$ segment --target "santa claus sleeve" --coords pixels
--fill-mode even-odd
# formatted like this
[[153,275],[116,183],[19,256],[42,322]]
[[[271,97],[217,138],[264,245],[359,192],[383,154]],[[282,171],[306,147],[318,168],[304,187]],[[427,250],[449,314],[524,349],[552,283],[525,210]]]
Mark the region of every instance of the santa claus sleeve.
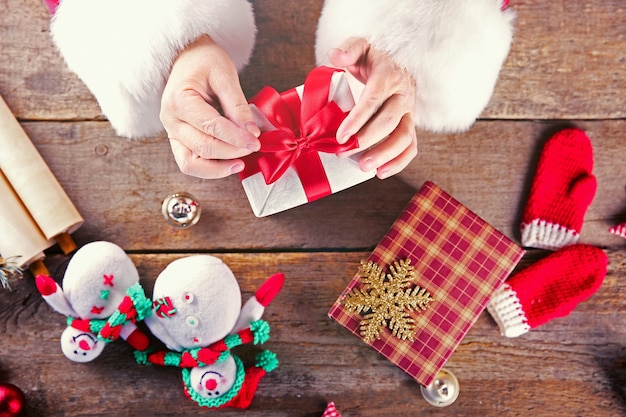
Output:
[[252,7],[248,0],[132,0],[63,0],[55,7],[49,7],[54,13],[51,24],[51,32],[54,42],[70,69],[78,75],[95,96],[103,112],[119,135],[129,137],[139,137],[153,135],[164,130],[159,118],[161,96],[173,61],[184,47],[203,34],[207,34],[228,53],[239,71],[247,64],[253,49],[256,32]]
[[317,29],[316,48],[316,57],[318,64],[328,65],[328,50],[339,46],[350,37],[363,37],[374,47],[387,53],[413,76],[416,82],[415,122],[418,127],[437,132],[453,132],[465,130],[475,121],[489,101],[501,67],[508,53],[512,39],[514,14],[502,0],[398,0],[394,1],[362,0],[325,0]]

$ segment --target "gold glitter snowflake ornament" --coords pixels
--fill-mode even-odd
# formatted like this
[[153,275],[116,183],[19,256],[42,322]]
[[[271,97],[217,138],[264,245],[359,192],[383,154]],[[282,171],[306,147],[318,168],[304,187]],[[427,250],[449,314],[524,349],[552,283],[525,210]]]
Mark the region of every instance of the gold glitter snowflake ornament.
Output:
[[433,299],[425,289],[418,286],[412,287],[415,276],[414,269],[410,264],[410,260],[400,260],[391,265],[389,274],[385,274],[380,266],[371,261],[366,263],[362,260],[359,272],[359,282],[363,284],[361,288],[354,288],[343,298],[342,303],[348,311],[352,311],[363,315],[360,325],[361,334],[365,342],[371,342],[375,339],[380,339],[381,333],[386,326],[391,331],[392,335],[403,340],[413,341],[416,331],[414,319],[409,316],[411,312],[426,310]]

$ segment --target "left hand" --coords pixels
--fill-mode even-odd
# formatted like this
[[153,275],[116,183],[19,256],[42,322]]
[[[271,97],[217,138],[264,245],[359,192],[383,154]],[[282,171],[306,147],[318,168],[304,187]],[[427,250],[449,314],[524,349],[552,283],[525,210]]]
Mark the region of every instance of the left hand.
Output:
[[336,67],[344,68],[365,85],[364,89],[358,101],[336,132],[339,143],[344,143],[355,133],[359,141],[359,148],[354,152],[344,153],[339,156],[346,156],[370,147],[359,159],[360,168],[365,171],[376,169],[378,178],[383,179],[396,174],[406,167],[417,154],[417,138],[413,115],[415,107],[416,83],[411,75],[392,60],[389,55],[372,47],[364,38],[351,38],[340,48],[329,50],[329,63]]

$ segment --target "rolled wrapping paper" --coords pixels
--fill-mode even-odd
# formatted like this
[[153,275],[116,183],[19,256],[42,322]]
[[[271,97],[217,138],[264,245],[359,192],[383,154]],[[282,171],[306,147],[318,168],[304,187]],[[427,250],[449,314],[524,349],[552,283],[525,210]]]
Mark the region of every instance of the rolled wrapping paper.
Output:
[[80,227],[85,222],[47,165],[2,98],[0,98],[0,169],[17,195],[24,205],[47,240],[56,239],[60,246],[74,245],[68,235]]
[[5,176],[0,171],[0,254],[5,260],[13,257],[17,257],[16,262],[22,268],[35,264],[41,269],[40,261],[44,258],[44,250],[52,246],[55,242],[45,238],[36,224],[12,188]]

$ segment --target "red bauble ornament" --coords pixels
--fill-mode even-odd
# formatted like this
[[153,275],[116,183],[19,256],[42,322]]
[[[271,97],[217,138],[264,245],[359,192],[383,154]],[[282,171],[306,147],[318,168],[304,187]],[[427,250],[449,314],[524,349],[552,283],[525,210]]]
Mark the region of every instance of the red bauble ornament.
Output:
[[19,417],[23,415],[25,403],[25,397],[20,388],[12,384],[6,383],[0,383],[0,417]]

